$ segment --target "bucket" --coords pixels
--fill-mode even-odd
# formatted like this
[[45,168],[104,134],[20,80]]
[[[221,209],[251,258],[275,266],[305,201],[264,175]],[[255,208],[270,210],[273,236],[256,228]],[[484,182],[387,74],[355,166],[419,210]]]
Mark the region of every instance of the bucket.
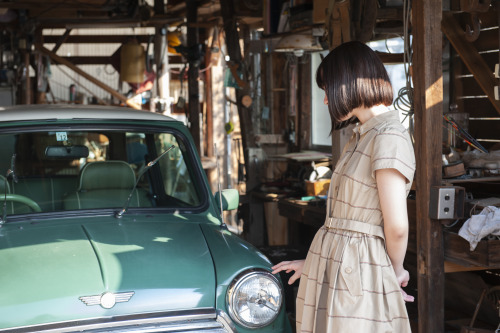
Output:
[[120,69],[121,80],[126,82],[137,83],[141,83],[144,81],[145,61],[145,52],[143,46],[136,41],[130,41],[122,46],[120,53],[121,60]]

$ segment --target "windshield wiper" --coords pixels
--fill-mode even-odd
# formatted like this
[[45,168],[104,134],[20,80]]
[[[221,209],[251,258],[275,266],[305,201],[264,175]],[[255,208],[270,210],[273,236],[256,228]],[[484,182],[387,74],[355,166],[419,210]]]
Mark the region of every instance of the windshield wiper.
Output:
[[5,187],[4,195],[3,210],[2,216],[0,220],[0,227],[6,222],[7,210],[6,208],[7,204],[7,196],[8,182],[9,178],[12,178],[13,182],[17,183],[18,179],[15,173],[15,160],[16,156],[15,152],[12,156],[11,161],[11,165],[10,169],[8,169],[6,174],[4,187]]
[[125,203],[124,207],[120,210],[115,213],[115,217],[117,218],[121,218],[127,211],[130,203],[130,201],[137,186],[139,181],[146,171],[150,169],[153,166],[164,156],[172,149],[176,147],[172,144],[170,147],[156,158],[148,163],[142,170],[137,177],[136,182]]

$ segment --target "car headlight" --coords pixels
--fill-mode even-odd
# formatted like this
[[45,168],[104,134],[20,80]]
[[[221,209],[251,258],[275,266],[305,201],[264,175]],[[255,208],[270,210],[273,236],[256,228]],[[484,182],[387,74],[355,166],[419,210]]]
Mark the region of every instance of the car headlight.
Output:
[[251,271],[241,275],[233,281],[227,293],[227,300],[230,317],[238,323],[243,326],[250,328],[257,328],[265,326],[269,324],[276,318],[280,311],[282,303],[282,289],[280,283],[273,275],[266,271]]

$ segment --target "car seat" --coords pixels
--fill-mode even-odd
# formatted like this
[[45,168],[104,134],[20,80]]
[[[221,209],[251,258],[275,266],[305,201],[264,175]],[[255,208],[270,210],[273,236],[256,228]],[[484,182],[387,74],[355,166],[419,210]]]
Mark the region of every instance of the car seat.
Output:
[[[115,160],[107,161],[90,162],[85,165],[80,172],[79,177],[78,188],[76,192],[71,193],[64,198],[63,202],[63,206],[65,210],[80,209],[105,208],[119,208],[123,207],[136,182],[135,173],[127,162]],[[147,197],[147,193],[143,190],[135,189],[129,207],[151,207],[151,202]]]

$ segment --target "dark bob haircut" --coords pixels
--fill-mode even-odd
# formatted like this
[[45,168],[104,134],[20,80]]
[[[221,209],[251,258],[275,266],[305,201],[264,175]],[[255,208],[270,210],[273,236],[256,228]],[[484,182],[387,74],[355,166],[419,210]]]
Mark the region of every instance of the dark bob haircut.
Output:
[[357,41],[352,41],[340,45],[330,52],[322,61],[316,72],[316,81],[319,87],[325,91],[328,102],[328,107],[332,123],[332,131],[339,129],[358,121],[356,117],[345,119],[352,110],[359,107],[370,107],[381,104],[388,106],[392,104],[393,94],[392,87],[386,70],[382,62],[375,52],[369,46]]

